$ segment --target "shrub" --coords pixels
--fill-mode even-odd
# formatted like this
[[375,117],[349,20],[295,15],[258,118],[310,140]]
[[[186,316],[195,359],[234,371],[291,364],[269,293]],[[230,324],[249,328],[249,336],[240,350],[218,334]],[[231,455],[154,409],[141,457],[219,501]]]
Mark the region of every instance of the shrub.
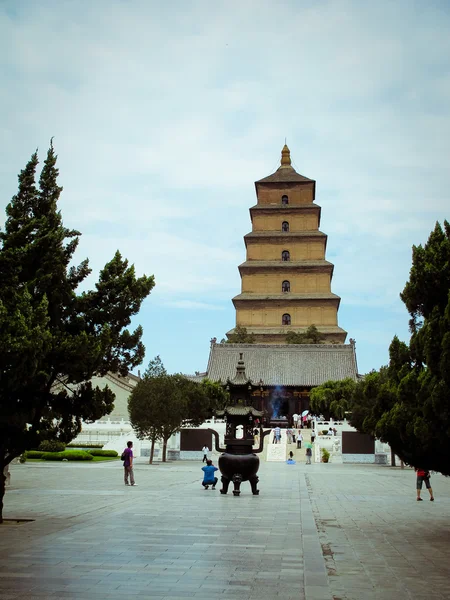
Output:
[[41,459],[44,452],[42,451],[31,450],[24,453],[26,459]]
[[118,457],[118,453],[114,450],[89,449],[91,450],[87,450],[87,452],[93,456],[102,457]]
[[65,445],[64,443],[57,440],[43,440],[39,445],[38,450],[44,452],[44,453],[53,452],[61,452],[65,450]]
[[322,435],[327,435],[328,431],[328,429],[324,429],[326,430],[322,430]]
[[330,455],[329,451],[324,448],[322,450],[322,462],[327,463],[329,462]]
[[42,455],[42,460],[53,461],[61,461],[65,459],[69,461],[88,461],[93,460],[93,456],[87,452],[74,450],[66,451],[68,450],[61,452],[49,452]]

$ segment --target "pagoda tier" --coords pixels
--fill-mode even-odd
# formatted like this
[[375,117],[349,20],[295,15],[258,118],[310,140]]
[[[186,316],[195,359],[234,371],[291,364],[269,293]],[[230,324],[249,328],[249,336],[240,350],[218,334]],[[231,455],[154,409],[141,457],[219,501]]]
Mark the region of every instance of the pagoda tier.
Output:
[[241,294],[232,299],[236,310],[236,324],[247,329],[248,333],[253,333],[258,343],[285,343],[288,331],[303,332],[313,324],[322,333],[325,342],[344,343],[347,333],[338,326],[337,317],[340,298],[330,291],[334,265],[325,259],[327,236],[319,230],[321,209],[315,202],[315,181],[298,174],[291,165],[289,148],[283,147],[281,165],[275,173],[256,182],[257,204],[250,209],[252,231],[244,236],[247,254],[246,261],[239,266],[242,283]]

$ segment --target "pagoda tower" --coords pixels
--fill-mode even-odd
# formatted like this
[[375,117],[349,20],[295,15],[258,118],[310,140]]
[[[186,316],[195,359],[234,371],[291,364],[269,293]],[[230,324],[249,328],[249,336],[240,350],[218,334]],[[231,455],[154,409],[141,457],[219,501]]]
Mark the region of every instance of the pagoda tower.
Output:
[[236,325],[247,328],[247,332],[255,335],[256,343],[269,344],[285,344],[287,332],[305,332],[310,325],[315,325],[324,338],[324,343],[344,343],[347,332],[338,326],[337,315],[341,298],[330,291],[334,265],[325,259],[327,236],[319,230],[321,209],[315,202],[315,181],[297,173],[292,166],[289,148],[285,144],[281,154],[281,164],[275,173],[255,182],[257,202],[250,210],[253,231],[244,236],[246,248],[246,261],[239,266],[242,283],[241,293],[232,299],[236,310]]

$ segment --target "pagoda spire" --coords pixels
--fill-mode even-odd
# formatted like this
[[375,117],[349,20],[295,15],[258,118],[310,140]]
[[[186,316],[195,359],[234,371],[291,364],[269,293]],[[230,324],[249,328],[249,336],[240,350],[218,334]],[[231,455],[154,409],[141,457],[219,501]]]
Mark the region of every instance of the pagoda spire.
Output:
[[285,144],[281,152],[281,164],[280,168],[292,168],[291,165],[290,151],[287,145],[288,144]]

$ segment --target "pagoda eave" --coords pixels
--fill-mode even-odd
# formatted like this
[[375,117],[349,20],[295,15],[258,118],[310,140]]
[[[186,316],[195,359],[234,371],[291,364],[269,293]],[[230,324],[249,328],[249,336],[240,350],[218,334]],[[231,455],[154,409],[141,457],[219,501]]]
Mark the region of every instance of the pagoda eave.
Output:
[[278,309],[285,311],[289,311],[296,307],[333,307],[338,309],[340,304],[340,297],[334,295],[314,294],[292,295],[294,294],[276,295],[272,295],[240,294],[232,299],[233,304],[236,309],[250,309],[252,308],[259,309],[270,306],[271,308]]
[[284,241],[294,241],[298,239],[326,239],[327,235],[321,231],[315,230],[307,230],[305,231],[288,232],[278,231],[254,231],[250,232],[244,236],[244,240],[258,241],[262,239],[269,241],[274,241],[276,238]]
[[[255,337],[255,343],[251,346],[258,345],[286,345],[286,335],[291,332],[304,334],[309,327],[282,326],[274,327],[258,327],[246,326],[247,332]],[[339,345],[344,344],[347,336],[347,331],[338,326],[322,326],[318,325],[316,327],[320,334],[325,338],[323,343],[319,346],[324,346],[328,344]],[[236,332],[234,328],[225,334],[228,338]]]
[[311,300],[339,302],[340,298],[338,295],[327,292],[314,292],[296,293],[288,292],[277,294],[261,294],[248,292],[244,292],[236,296],[232,299],[233,302],[240,301],[271,301],[269,302],[280,301],[286,303],[304,302]]
[[240,273],[265,273],[263,272],[282,269],[286,271],[315,272],[328,273],[333,274],[334,266],[333,264],[325,260],[295,261],[263,261],[251,260],[243,262],[238,268]]

